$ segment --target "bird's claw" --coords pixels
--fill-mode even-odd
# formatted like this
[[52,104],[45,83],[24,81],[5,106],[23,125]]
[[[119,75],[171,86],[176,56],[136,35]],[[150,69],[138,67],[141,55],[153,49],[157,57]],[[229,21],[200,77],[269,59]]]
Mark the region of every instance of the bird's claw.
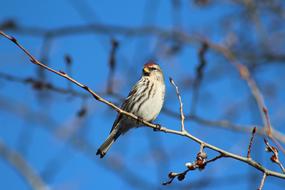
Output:
[[137,122],[139,124],[143,123],[143,121],[144,121],[142,117],[138,117]]

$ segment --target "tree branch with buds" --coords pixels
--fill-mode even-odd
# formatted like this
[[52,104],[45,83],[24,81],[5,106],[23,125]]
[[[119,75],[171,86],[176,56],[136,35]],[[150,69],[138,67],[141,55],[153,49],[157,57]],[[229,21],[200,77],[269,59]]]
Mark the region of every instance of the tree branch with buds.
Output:
[[[260,171],[267,176],[272,176],[280,178],[285,180],[285,174],[277,172],[270,170],[257,162],[250,158],[238,155],[227,151],[213,145],[205,142],[189,133],[184,127],[181,127],[181,130],[175,130],[161,126],[158,128],[156,124],[151,123],[144,120],[142,120],[135,115],[131,113],[125,111],[121,109],[112,103],[105,99],[100,96],[86,85],[79,82],[64,72],[62,71],[58,71],[44,64],[38,60],[27,50],[13,37],[8,35],[1,31],[0,30],[0,34],[11,41],[25,53],[29,58],[32,63],[44,69],[64,78],[78,86],[83,89],[89,93],[98,101],[103,103],[107,105],[119,113],[136,120],[151,128],[167,133],[182,136],[192,140],[200,145],[200,150],[196,157],[196,161],[192,164],[187,165],[189,171],[198,168],[200,169],[205,167],[207,163],[212,162],[218,159],[223,158],[231,158],[247,164]],[[205,152],[204,152],[206,148],[210,149],[220,154],[218,156],[212,159],[208,160]],[[176,87],[178,97],[179,95],[181,120],[183,120],[183,112],[182,101],[178,89],[177,85],[173,85]],[[184,125],[183,121],[180,122]],[[187,171],[184,175],[188,172]]]

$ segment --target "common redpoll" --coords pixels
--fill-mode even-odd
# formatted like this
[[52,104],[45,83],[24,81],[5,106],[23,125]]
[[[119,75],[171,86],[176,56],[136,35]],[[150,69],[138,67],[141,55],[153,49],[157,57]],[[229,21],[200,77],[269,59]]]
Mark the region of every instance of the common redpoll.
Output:
[[[142,119],[151,122],[157,117],[160,112],[164,102],[165,88],[164,79],[163,74],[158,64],[157,64],[152,61],[150,61],[144,65],[141,78],[135,85],[122,105],[121,108],[126,111],[132,113]],[[98,150],[96,154],[103,158],[112,145],[119,136],[127,132],[129,129],[142,126],[142,124],[135,120],[120,114],[118,114],[110,133],[108,137]]]

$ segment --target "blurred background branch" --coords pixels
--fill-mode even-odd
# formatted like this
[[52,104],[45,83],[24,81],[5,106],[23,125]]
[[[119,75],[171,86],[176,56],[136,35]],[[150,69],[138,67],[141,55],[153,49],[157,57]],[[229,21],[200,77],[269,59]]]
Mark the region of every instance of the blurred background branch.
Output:
[[[128,0],[118,1],[108,0],[103,2],[88,0],[49,1],[45,2],[12,0],[1,3],[0,20],[0,29],[20,39],[27,49],[42,62],[51,67],[62,71],[93,89],[101,96],[119,106],[129,90],[140,74],[141,65],[149,59],[158,61],[167,78],[172,75],[182,97],[185,118],[184,124],[189,133],[225,150],[255,160],[266,168],[283,173],[285,133],[283,126],[285,121],[284,87],[285,35],[285,3],[280,0],[259,1],[255,0],[202,0],[184,1],[180,0],[158,1],[147,0],[133,1]],[[127,189],[217,189],[255,189],[259,186],[263,189],[283,189],[285,184],[284,180],[268,177],[248,166],[219,157],[215,152],[179,137],[156,133],[146,129],[135,130],[118,141],[104,161],[99,162],[93,154],[108,133],[115,115],[111,109],[95,103],[92,97],[66,82],[55,77],[36,67],[26,64],[23,54],[18,54],[10,44],[0,39],[0,121],[10,127],[1,127],[0,137],[6,148],[15,152],[27,163],[44,185],[54,189],[86,189],[90,188]],[[181,119],[174,89],[168,84],[165,106],[156,123],[166,126],[177,126]],[[10,170],[6,162],[0,162],[1,188],[23,189],[25,185]],[[160,186],[161,182],[166,181],[169,171],[183,171],[188,170],[181,183],[175,180],[166,187]],[[217,157],[217,161],[206,166],[205,170],[189,170],[193,166],[202,166],[207,161]],[[256,135],[252,135],[252,127],[256,127]],[[189,163],[186,168],[180,163]],[[264,151],[265,146],[269,150],[269,154]],[[263,143],[267,136],[267,144]]]
[[48,190],[49,188],[44,182],[42,179],[32,167],[31,169],[31,167],[21,155],[14,151],[9,149],[3,142],[1,139],[0,144],[0,154],[2,158],[3,159],[9,163],[12,167],[14,167],[21,177],[25,178],[26,180],[33,189],[38,190]]

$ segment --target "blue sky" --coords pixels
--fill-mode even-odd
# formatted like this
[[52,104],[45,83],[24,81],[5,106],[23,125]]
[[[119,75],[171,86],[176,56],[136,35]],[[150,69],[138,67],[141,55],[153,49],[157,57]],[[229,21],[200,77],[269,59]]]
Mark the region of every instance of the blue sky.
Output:
[[[19,152],[42,177],[51,189],[105,189],[178,189],[191,187],[197,181],[214,177],[215,185],[202,185],[202,189],[235,189],[256,188],[259,184],[262,174],[246,165],[230,159],[223,159],[213,163],[201,172],[197,171],[190,172],[183,182],[175,181],[166,187],[160,185],[166,180],[169,171],[184,171],[186,162],[194,161],[199,148],[198,144],[181,137],[155,132],[147,128],[134,130],[118,140],[104,159],[98,159],[88,147],[75,147],[79,139],[85,139],[91,147],[96,150],[108,134],[116,115],[115,111],[91,98],[84,100],[64,94],[45,92],[47,99],[42,102],[43,93],[36,92],[29,86],[14,82],[9,82],[0,79],[0,94],[1,100],[0,121],[2,125],[0,132],[0,140],[10,148]],[[82,34],[59,37],[52,40],[48,57],[49,65],[59,70],[66,70],[64,55],[69,54],[72,58],[72,76],[108,99],[118,103],[117,99],[104,95],[109,70],[108,61],[112,38],[119,40],[119,48],[116,56],[115,91],[123,96],[127,95],[130,88],[140,77],[142,65],[149,59],[156,59],[164,71],[167,87],[165,107],[177,112],[179,108],[174,89],[168,82],[170,75],[180,88],[186,114],[190,111],[192,87],[188,83],[195,75],[195,68],[198,63],[197,52],[202,44],[196,43],[182,46],[182,50],[175,55],[166,55],[160,43],[167,46],[167,42],[161,41],[155,36],[131,37],[115,34],[82,33]],[[99,1],[85,0],[85,5],[75,0],[52,1],[18,0],[1,2],[0,13],[0,23],[13,19],[19,26],[44,28],[50,30],[67,26],[80,26],[93,23],[129,27],[157,26],[166,29],[178,28],[190,34],[204,37],[216,43],[222,42],[227,34],[221,27],[223,18],[238,15],[241,11],[230,3],[223,3],[218,6],[198,6],[188,1],[181,1],[180,26],[174,21],[171,1],[129,0],[117,1],[113,0]],[[261,124],[258,112],[247,86],[232,66],[220,56],[209,50],[206,58],[208,63],[200,94],[201,95],[196,114],[214,120],[227,119],[240,124]],[[186,126],[192,134],[208,142],[235,153],[245,155],[248,141],[250,135],[216,128],[209,128],[191,121],[186,121]],[[29,62],[25,55],[6,39],[0,38],[1,72],[24,78],[36,76],[37,67]],[[2,189],[30,189],[30,187],[11,165],[1,158],[0,163],[0,185]],[[14,36],[34,55],[39,58],[42,50],[43,40],[42,36],[31,35],[11,30],[6,31]],[[283,92],[271,99],[266,99],[272,118],[273,125],[281,132],[284,121]],[[279,82],[285,78],[282,71],[284,65],[273,68],[260,68],[258,77],[260,84],[279,81],[276,85],[280,91],[284,91],[284,86]],[[252,154],[261,162],[270,168],[279,171],[269,160],[269,154],[265,154],[262,136],[257,138]],[[156,121],[170,128],[179,129],[180,121],[162,113]],[[268,177],[264,189],[283,189],[285,181]],[[68,82],[51,73],[46,73],[47,80],[57,86],[67,88]],[[87,116],[82,119],[75,117],[82,106],[87,108]],[[77,130],[74,139],[63,135],[71,130]],[[215,156],[214,152],[207,150],[209,158]],[[72,89],[85,93],[73,84]],[[229,179],[232,183],[222,184]],[[282,154],[280,160],[285,160]]]

